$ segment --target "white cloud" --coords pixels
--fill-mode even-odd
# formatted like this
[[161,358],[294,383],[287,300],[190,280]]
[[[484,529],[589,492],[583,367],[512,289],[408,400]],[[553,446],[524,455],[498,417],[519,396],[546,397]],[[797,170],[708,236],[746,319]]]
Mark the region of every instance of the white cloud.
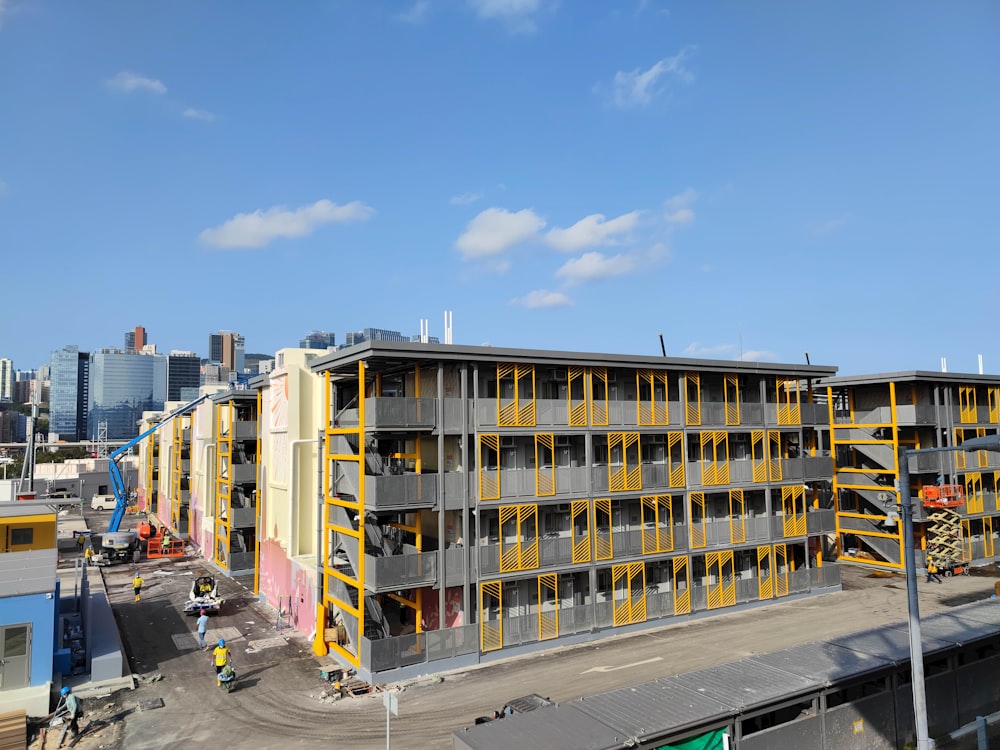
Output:
[[122,71],[117,74],[106,82],[110,88],[127,93],[133,93],[137,91],[148,91],[160,95],[167,93],[167,88],[161,81],[130,72],[126,71]]
[[688,357],[708,359],[735,359],[739,361],[774,361],[778,358],[775,353],[765,350],[748,350],[740,352],[738,346],[731,344],[720,344],[712,346],[703,346],[700,342],[694,341],[683,350],[683,355]]
[[182,115],[186,118],[207,122],[212,122],[217,118],[214,114],[210,112],[192,107],[184,108]]
[[670,80],[688,84],[694,82],[694,75],[683,65],[694,49],[685,46],[677,55],[659,60],[647,70],[637,68],[631,71],[618,71],[615,75],[613,84],[612,101],[615,105],[624,108],[646,106],[667,88]]
[[480,258],[498,254],[515,245],[533,238],[545,225],[545,221],[528,208],[512,213],[505,209],[493,207],[483,211],[470,221],[465,231],[456,242],[456,246],[466,258]]
[[554,228],[545,235],[547,244],[558,250],[573,252],[595,246],[614,244],[615,236],[629,232],[635,227],[640,215],[640,211],[634,211],[606,221],[604,214],[592,214],[582,219],[567,229]]
[[2,28],[5,13],[9,10],[9,7],[6,0],[0,0],[0,28]]
[[0,179],[0,198],[5,197],[9,192],[9,185],[4,181]]
[[480,192],[469,192],[454,196],[450,200],[451,205],[468,205],[479,201],[484,195]]
[[396,20],[406,23],[415,24],[419,24],[425,20],[430,8],[430,3],[426,0],[417,0],[409,10],[400,13],[395,16]]
[[613,277],[630,273],[637,269],[638,261],[637,256],[621,254],[610,257],[598,252],[588,252],[578,258],[568,261],[556,271],[556,276],[564,279],[567,284],[576,284]]
[[571,306],[574,302],[564,293],[541,289],[532,291],[523,297],[510,299],[510,304],[532,309]]
[[748,350],[741,353],[740,360],[745,361],[777,361],[777,355],[773,352],[765,350]]
[[263,247],[278,237],[292,238],[309,235],[318,227],[326,223],[358,221],[371,218],[376,211],[358,200],[340,206],[324,198],[313,204],[292,211],[280,206],[247,214],[238,214],[217,227],[206,229],[199,234],[199,241],[212,247],[224,249],[255,248]]
[[698,193],[692,188],[688,188],[680,193],[667,199],[664,203],[665,211],[665,219],[668,223],[675,224],[689,224],[693,222],[695,218],[695,213],[691,207],[698,197]]
[[537,30],[536,15],[548,7],[552,7],[552,3],[547,0],[468,0],[468,3],[482,20],[498,20],[505,23],[512,33],[533,33]]

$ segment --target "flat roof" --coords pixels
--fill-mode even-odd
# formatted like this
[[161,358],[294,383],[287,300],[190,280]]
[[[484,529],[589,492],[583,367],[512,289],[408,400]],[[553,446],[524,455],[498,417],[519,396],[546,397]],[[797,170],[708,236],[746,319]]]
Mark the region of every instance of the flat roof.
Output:
[[514,748],[544,748],[548,750],[618,750],[635,746],[626,743],[626,738],[598,720],[578,711],[570,704],[565,704],[557,721],[553,721],[557,706],[546,706],[530,712],[496,720],[457,731],[452,735],[455,747],[466,747],[478,750],[510,750]]
[[[563,703],[500,721],[466,728],[453,734],[455,748],[478,750],[502,750],[513,747],[582,748],[589,750],[609,750],[682,736],[691,731],[703,731],[728,724],[734,716],[796,699],[875,672],[909,664],[909,640],[906,620],[878,629],[871,629],[828,640],[818,641]],[[986,638],[995,638],[1000,630],[1000,600],[990,599],[959,606],[921,619],[923,654],[932,654]]]
[[313,360],[310,366],[313,372],[354,369],[358,362],[373,359],[398,360],[400,365],[417,360],[432,361],[507,362],[513,363],[528,362],[556,367],[574,365],[708,371],[783,375],[798,378],[820,378],[834,375],[838,370],[835,366],[669,357],[650,355],[635,355],[579,352],[404,342],[366,341],[359,344],[339,350]]
[[896,372],[830,377],[824,378],[816,385],[823,386],[828,385],[833,386],[866,385],[886,384],[890,382],[928,382],[940,384],[974,384],[995,386],[1000,385],[1000,375],[994,375],[970,373],[913,370]]
[[675,678],[667,678],[584,698],[569,704],[610,727],[623,736],[640,739],[659,736],[668,731],[682,731],[686,728],[698,726],[707,722],[728,717],[733,711],[734,707],[721,701],[717,696],[696,690],[682,684]]

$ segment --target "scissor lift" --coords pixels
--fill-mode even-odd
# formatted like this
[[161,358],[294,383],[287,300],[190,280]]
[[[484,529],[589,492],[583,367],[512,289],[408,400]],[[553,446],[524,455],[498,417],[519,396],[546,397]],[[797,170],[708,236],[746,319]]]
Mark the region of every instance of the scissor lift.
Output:
[[923,505],[928,511],[927,516],[929,523],[927,531],[927,561],[933,560],[940,571],[952,574],[963,573],[967,568],[967,561],[963,560],[961,515],[956,509],[964,505],[964,486],[959,484],[940,484],[925,486],[922,491]]

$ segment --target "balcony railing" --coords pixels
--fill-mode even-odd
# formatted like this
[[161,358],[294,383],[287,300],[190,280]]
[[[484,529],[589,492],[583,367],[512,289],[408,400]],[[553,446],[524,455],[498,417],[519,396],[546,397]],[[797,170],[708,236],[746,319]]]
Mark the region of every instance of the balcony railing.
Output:
[[474,624],[454,628],[416,633],[384,639],[372,640],[361,637],[361,666],[373,674],[384,672],[405,667],[479,652],[479,626]]

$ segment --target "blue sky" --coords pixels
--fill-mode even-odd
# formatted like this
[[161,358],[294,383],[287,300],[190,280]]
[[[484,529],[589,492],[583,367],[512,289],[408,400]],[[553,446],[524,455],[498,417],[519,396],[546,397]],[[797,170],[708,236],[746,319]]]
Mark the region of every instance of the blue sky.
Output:
[[160,350],[190,349],[205,355],[210,331],[237,330],[253,353],[293,346],[312,328],[343,333],[372,325],[415,335],[426,318],[432,335],[443,336],[443,313],[452,310],[455,343],[659,355],[661,332],[669,355],[791,362],[837,365],[843,374],[918,369],[974,372],[983,353],[987,372],[1000,372],[995,330],[1000,214],[1000,5],[994,2],[662,2],[658,0],[339,0],[291,3],[250,0],[223,2],[0,0],[0,257],[4,258],[0,351],[23,370],[45,363],[52,350],[73,342],[86,350],[122,345],[124,331],[143,324]]

